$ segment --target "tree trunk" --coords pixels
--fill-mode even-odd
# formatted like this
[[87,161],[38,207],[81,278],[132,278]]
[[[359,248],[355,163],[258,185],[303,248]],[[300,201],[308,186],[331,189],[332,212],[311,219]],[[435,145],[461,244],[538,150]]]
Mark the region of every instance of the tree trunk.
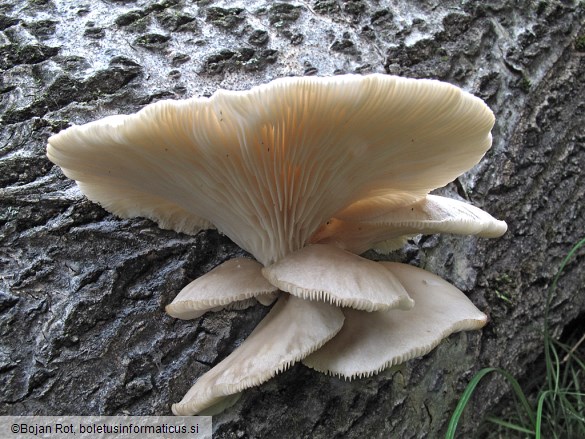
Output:
[[[0,414],[25,415],[170,414],[170,404],[181,399],[195,379],[231,352],[247,336],[268,310],[260,305],[245,310],[211,313],[192,321],[178,321],[164,314],[164,308],[182,287],[221,262],[244,252],[214,230],[190,236],[160,229],[146,219],[120,220],[91,202],[44,156],[47,137],[72,124],[80,124],[112,114],[135,112],[148,102],[210,94],[218,88],[245,89],[280,76],[376,72],[440,79],[461,86],[487,101],[497,117],[493,146],[480,164],[441,192],[465,198],[509,224],[509,232],[497,241],[457,236],[416,237],[390,258],[415,264],[436,273],[463,290],[491,318],[484,330],[452,335],[430,354],[369,378],[346,382],[297,365],[265,384],[245,392],[237,404],[214,418],[214,437],[361,437],[434,438],[444,434],[450,416],[469,379],[482,367],[499,366],[522,378],[542,352],[546,293],[563,257],[585,232],[584,190],[585,146],[585,5],[570,1],[498,1],[478,2],[317,0],[309,2],[240,1],[237,7],[219,7],[225,3],[180,0],[91,2],[84,6],[74,0],[11,1],[0,5],[1,132],[0,146]],[[583,251],[566,268],[553,300],[549,318],[554,335],[585,312]],[[508,391],[504,382],[495,378],[482,383],[458,429],[467,438]]]

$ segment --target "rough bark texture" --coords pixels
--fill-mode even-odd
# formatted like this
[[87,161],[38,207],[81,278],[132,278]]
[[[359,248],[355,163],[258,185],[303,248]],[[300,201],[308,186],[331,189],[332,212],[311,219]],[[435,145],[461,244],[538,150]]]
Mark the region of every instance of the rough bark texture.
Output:
[[[262,306],[210,314],[190,322],[175,320],[164,314],[164,307],[185,284],[225,260],[243,252],[214,230],[191,236],[161,230],[145,219],[119,220],[89,201],[44,155],[47,137],[63,128],[112,114],[134,112],[153,100],[209,94],[218,88],[242,89],[285,75],[385,72],[407,76],[436,78],[457,84],[486,100],[497,116],[493,147],[481,164],[443,191],[457,193],[509,223],[509,232],[499,241],[447,236],[416,238],[391,258],[417,264],[444,277],[466,292],[491,318],[485,330],[453,335],[428,356],[371,378],[346,383],[298,365],[264,385],[248,391],[234,407],[214,418],[215,437],[356,437],[439,438],[460,395],[473,373],[483,366],[502,366],[521,377],[540,354],[546,290],[563,256],[584,233],[585,103],[585,4],[571,1],[392,1],[312,0],[307,2],[146,0],[79,1],[73,0],[14,0],[0,4],[0,188],[0,414],[170,414],[170,404],[180,399],[197,377],[236,348],[267,311]],[[583,252],[566,269],[549,315],[555,334],[585,311]],[[482,385],[459,429],[468,438],[484,414],[500,401],[507,388],[497,378]]]

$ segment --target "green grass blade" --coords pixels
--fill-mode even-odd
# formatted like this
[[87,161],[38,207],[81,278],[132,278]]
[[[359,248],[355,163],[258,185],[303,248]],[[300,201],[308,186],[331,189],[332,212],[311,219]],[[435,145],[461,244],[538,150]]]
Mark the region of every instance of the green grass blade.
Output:
[[538,399],[537,409],[536,414],[536,421],[535,426],[536,438],[539,439],[541,438],[542,421],[543,415],[543,409],[545,401],[548,396],[554,392],[548,390],[541,393]]
[[525,396],[518,381],[509,373],[502,369],[490,367],[482,369],[474,375],[464,391],[451,418],[446,435],[446,439],[454,439],[458,422],[469,400],[472,396],[475,389],[482,379],[487,375],[493,372],[496,372],[504,376],[512,387],[532,425],[534,425],[535,420],[535,416],[532,408]]
[[511,422],[501,420],[501,419],[493,417],[487,417],[486,420],[493,423],[501,426],[505,428],[513,430],[527,434],[533,435],[536,433],[532,430]]
[[466,387],[459,401],[451,418],[446,435],[446,439],[454,439],[458,422],[467,404],[479,382],[488,374],[498,369],[494,368],[484,368],[475,374]]

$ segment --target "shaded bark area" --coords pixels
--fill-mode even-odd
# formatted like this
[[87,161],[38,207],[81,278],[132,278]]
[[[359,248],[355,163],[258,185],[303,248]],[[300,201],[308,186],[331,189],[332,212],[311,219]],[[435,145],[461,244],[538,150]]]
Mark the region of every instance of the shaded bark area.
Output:
[[[453,335],[430,354],[370,378],[344,382],[297,365],[262,386],[247,391],[236,405],[214,419],[215,437],[366,437],[433,438],[441,435],[463,389],[477,370],[488,365],[502,367],[521,377],[541,352],[546,291],[563,257],[585,232],[585,130],[585,8],[582,2],[434,2],[324,0],[293,2],[240,1],[235,3],[171,0],[156,1],[94,2],[83,7],[73,0],[7,2],[0,5],[0,337],[0,414],[133,414],[170,414],[170,404],[180,399],[197,377],[230,353],[268,312],[263,306],[209,314],[194,321],[178,321],[165,315],[164,308],[188,282],[243,251],[214,230],[189,236],[159,229],[145,219],[119,220],[88,200],[44,157],[47,138],[65,127],[117,113],[130,113],[158,99],[208,95],[218,88],[242,89],[286,75],[382,72],[450,81],[485,99],[495,112],[494,145],[479,165],[440,192],[465,199],[508,222],[509,232],[499,241],[447,236],[417,237],[388,257],[369,252],[367,257],[411,262],[443,277],[467,293],[491,319],[482,331]],[[555,295],[549,318],[555,334],[585,311],[583,251],[567,267]],[[507,389],[503,382],[494,378],[481,386],[459,429],[468,438],[486,413],[501,400]]]

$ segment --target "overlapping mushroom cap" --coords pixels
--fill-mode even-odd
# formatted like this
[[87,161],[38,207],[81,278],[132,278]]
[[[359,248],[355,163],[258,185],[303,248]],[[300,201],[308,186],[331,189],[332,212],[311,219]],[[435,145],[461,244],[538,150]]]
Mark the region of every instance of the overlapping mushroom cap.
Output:
[[[486,319],[461,292],[417,268],[373,263],[356,255],[370,248],[387,249],[398,246],[407,235],[440,232],[500,236],[507,225],[469,204],[427,194],[432,190],[446,184],[476,164],[491,145],[492,112],[481,100],[451,85],[431,80],[416,80],[376,74],[364,76],[285,78],[243,92],[219,91],[209,98],[157,102],[130,116],[115,116],[66,130],[50,138],[47,153],[89,198],[121,217],[146,216],[163,227],[190,233],[215,226],[259,261],[229,261],[186,287],[166,310],[173,316],[189,319],[233,303],[243,306],[254,298],[268,304],[280,290],[278,302],[252,335],[230,356],[198,380],[182,402],[172,407],[176,414],[196,413],[211,407],[222,408],[226,397],[266,380],[289,365],[311,354],[305,361],[313,368],[349,377],[371,374],[389,365],[425,353],[451,332],[481,326]],[[429,338],[407,337],[401,346],[395,346],[396,336],[388,336],[380,346],[372,344],[372,328],[386,328],[396,334],[420,321],[436,321],[421,332],[434,334]],[[393,344],[369,371],[353,366],[351,358],[361,355],[355,333],[377,351]]]

